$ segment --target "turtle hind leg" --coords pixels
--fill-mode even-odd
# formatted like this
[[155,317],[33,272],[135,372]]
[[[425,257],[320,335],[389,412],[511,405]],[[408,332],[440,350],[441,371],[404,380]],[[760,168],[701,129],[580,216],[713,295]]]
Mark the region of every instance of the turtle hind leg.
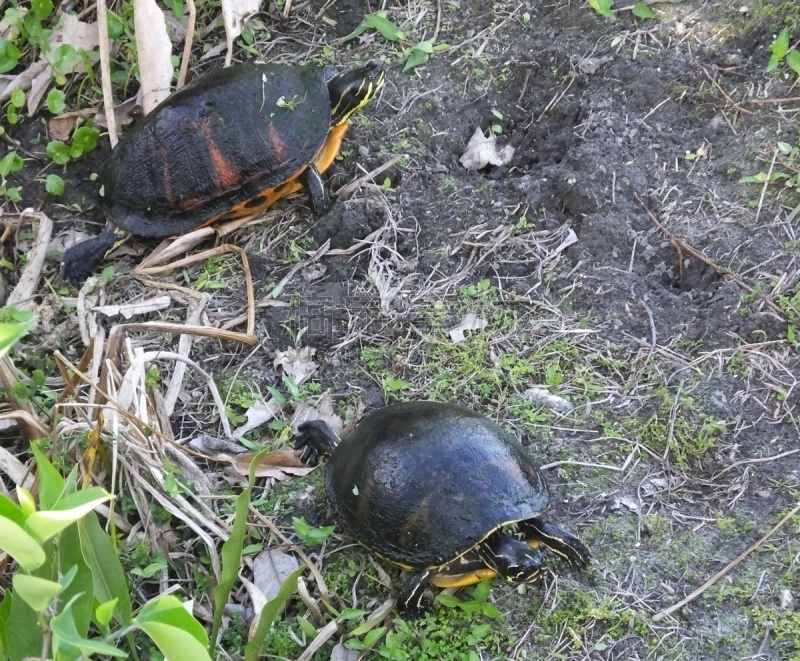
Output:
[[64,253],[62,259],[62,273],[74,286],[80,286],[89,277],[108,254],[130,237],[130,233],[124,232],[114,227],[109,227],[97,236],[69,247]]
[[535,518],[518,523],[520,531],[531,541],[539,541],[552,551],[566,560],[571,565],[580,568],[587,566],[591,560],[591,554],[587,546],[574,535],[540,519]]
[[399,614],[403,619],[410,620],[415,620],[424,616],[431,608],[424,598],[424,593],[432,576],[431,570],[425,569],[408,577],[396,600],[396,607]]
[[328,212],[332,206],[333,202],[325,187],[325,183],[320,173],[315,165],[311,163],[303,172],[300,176],[301,182],[307,189],[313,211],[316,215],[321,216]]
[[299,424],[294,443],[294,449],[301,452],[300,458],[303,463],[309,466],[316,466],[323,457],[332,453],[339,441],[338,437],[330,426],[322,420],[313,420]]

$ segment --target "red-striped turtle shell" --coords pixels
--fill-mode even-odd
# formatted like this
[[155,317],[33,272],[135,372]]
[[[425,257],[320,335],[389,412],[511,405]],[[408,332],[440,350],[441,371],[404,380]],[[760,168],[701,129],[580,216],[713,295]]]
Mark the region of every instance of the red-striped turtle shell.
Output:
[[241,64],[209,72],[166,99],[115,147],[99,173],[101,208],[117,226],[138,235],[155,237],[180,234],[216,221],[247,215],[300,188],[297,178],[324,148],[331,126],[331,101],[321,68],[273,64]]

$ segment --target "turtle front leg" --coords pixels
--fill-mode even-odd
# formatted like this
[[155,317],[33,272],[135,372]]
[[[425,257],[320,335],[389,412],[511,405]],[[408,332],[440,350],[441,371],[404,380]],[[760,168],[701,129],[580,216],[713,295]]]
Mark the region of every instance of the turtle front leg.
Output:
[[325,183],[320,173],[314,164],[310,164],[302,173],[300,177],[301,182],[307,190],[309,195],[312,208],[316,215],[321,216],[329,211],[333,202],[325,187]]
[[531,546],[525,541],[508,536],[501,531],[496,531],[478,545],[477,550],[482,561],[500,577],[512,582],[531,582],[537,579],[542,572],[543,558],[541,552],[536,548]]
[[573,566],[580,568],[587,566],[592,558],[588,547],[574,535],[540,519],[535,518],[519,523],[519,529],[528,540],[541,542],[552,551],[566,560]]
[[317,466],[323,457],[331,454],[340,440],[333,430],[326,422],[319,420],[313,420],[299,424],[294,443],[294,449],[301,452],[300,458],[301,462],[309,466]]
[[424,593],[432,576],[432,571],[426,569],[409,576],[399,594],[396,600],[396,605],[398,612],[403,619],[410,620],[415,620],[421,618],[425,613],[430,611],[430,605],[425,602],[424,597]]

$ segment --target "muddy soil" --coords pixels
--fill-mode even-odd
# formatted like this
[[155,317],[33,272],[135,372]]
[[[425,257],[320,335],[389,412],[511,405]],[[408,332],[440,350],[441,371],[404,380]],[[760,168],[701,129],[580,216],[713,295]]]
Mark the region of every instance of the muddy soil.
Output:
[[[789,3],[767,12],[764,2],[654,4],[655,18],[643,22],[624,9],[612,23],[581,2],[386,1],[379,6],[414,39],[450,44],[418,68],[403,72],[404,54],[374,31],[343,44],[376,1],[297,2],[286,21],[269,14],[270,39],[256,44],[265,56],[294,62],[330,44],[338,65],[380,57],[389,67],[383,97],[353,120],[342,159],[327,173],[332,190],[401,157],[317,220],[301,196],[268,211],[268,221],[224,238],[247,249],[259,298],[256,351],[199,339],[191,355],[219,378],[255,363],[269,366],[273,353],[299,343],[316,349],[317,380],[342,411],[368,410],[398,399],[430,398],[460,400],[514,429],[547,469],[555,503],[549,516],[582,537],[595,553],[591,570],[581,575],[552,563],[554,573],[524,594],[497,583],[491,593],[505,616],[492,646],[475,645],[482,658],[800,659],[800,518],[793,516],[767,542],[689,605],[654,622],[653,615],[681,600],[767,533],[799,499],[800,467],[797,415],[800,369],[793,329],[798,317],[797,215],[788,216],[798,199],[739,180],[769,169],[776,141],[798,145],[799,89],[785,72],[766,74],[767,47],[784,24],[799,28]],[[67,203],[81,203],[81,215],[44,198],[24,200],[56,217],[59,241],[70,242],[76,226],[93,233],[103,220],[91,211],[91,186],[83,172],[66,170],[71,182]],[[140,240],[117,258],[108,297],[132,300],[154,293],[130,273],[155,244]],[[475,129],[494,127],[499,147],[514,147],[510,162],[468,172],[459,161]],[[214,326],[243,313],[244,296],[238,266],[222,272],[207,312]],[[206,397],[190,389],[171,424],[178,439],[220,426]],[[478,367],[443,346],[466,311],[490,320],[485,329],[468,332],[467,346]],[[54,314],[55,344],[74,360],[84,351],[75,321],[62,311]],[[526,389],[545,386],[571,404],[567,411],[524,399]],[[162,276],[182,286],[198,282],[203,266],[194,264],[181,275]],[[324,522],[325,507],[313,498],[303,506],[310,520]],[[266,297],[298,261],[308,260],[275,297]],[[276,486],[291,502],[307,483]],[[259,389],[282,386],[267,370]],[[480,369],[499,376],[493,388],[481,380]],[[529,371],[498,367],[506,356]],[[445,384],[441,371],[462,375]],[[56,259],[47,273],[58,283]]]

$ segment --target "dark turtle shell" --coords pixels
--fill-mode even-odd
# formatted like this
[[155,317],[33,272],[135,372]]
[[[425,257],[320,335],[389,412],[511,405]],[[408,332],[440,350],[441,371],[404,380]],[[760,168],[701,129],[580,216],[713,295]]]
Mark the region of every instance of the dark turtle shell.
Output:
[[223,218],[246,214],[248,206],[261,207],[272,190],[293,181],[315,157],[326,141],[331,122],[331,101],[321,68],[272,64],[241,64],[209,72],[166,99],[116,146],[100,171],[101,207],[116,225],[137,235],[156,237],[183,233]]
[[547,488],[536,466],[517,441],[493,422],[465,408],[456,405],[431,402],[410,402],[380,409],[367,415],[351,434],[342,439],[329,460],[325,478],[328,495],[345,530],[366,546],[390,561],[413,568],[440,567],[469,550],[500,526],[539,516],[550,503]]

